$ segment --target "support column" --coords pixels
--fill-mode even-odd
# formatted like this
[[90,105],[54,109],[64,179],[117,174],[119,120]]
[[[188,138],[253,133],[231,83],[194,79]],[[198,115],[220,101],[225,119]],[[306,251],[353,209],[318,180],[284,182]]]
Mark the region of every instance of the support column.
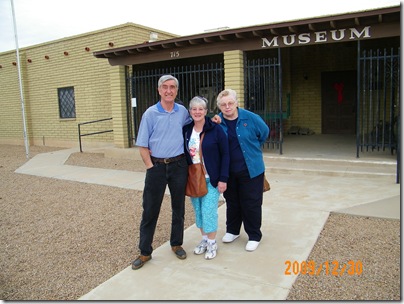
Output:
[[129,148],[128,137],[127,113],[126,98],[125,66],[112,66],[110,69],[111,102],[111,112],[113,120],[113,125],[114,145],[119,148]]
[[225,79],[225,88],[234,89],[237,93],[240,108],[244,108],[244,55],[243,51],[237,50],[230,51],[224,52],[224,57]]

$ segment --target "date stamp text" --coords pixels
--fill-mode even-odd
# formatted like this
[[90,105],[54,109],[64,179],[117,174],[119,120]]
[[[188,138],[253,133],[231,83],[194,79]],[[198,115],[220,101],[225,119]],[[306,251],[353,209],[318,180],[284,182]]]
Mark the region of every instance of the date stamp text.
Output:
[[336,260],[330,261],[326,261],[319,263],[312,260],[308,261],[300,261],[302,262],[286,260],[284,264],[286,265],[284,275],[302,275],[319,276],[320,274],[337,276],[350,275],[350,276],[357,275],[361,275],[363,271],[363,266],[360,260],[355,261],[351,260],[345,263],[341,263]]

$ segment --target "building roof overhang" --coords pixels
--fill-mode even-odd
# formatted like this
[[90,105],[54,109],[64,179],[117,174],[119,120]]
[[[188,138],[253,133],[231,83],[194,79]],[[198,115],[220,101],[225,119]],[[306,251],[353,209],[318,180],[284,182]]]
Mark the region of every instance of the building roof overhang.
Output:
[[[111,65],[126,64],[130,64],[153,61],[157,54],[162,52],[167,53],[167,51],[172,53],[180,49],[192,48],[196,46],[206,49],[213,46],[219,50],[217,51],[229,50],[229,44],[235,45],[239,45],[248,40],[255,39],[260,39],[273,36],[284,36],[302,33],[309,33],[364,26],[386,24],[400,24],[400,16],[401,6],[394,6],[383,8],[343,14],[326,16],[268,24],[239,28],[223,30],[157,41],[94,52],[93,55],[97,58],[107,58]],[[201,52],[193,52],[193,56],[201,55]],[[188,57],[192,57],[189,53]],[[145,59],[137,58],[141,57]]]

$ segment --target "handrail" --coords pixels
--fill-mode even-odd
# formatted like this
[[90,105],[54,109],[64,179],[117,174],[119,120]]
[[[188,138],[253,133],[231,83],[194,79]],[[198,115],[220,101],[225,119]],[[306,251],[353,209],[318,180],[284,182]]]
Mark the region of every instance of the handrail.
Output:
[[113,132],[113,129],[109,130],[102,131],[89,133],[83,134],[81,134],[81,125],[90,124],[94,123],[108,120],[112,120],[112,116],[111,118],[108,118],[97,120],[81,123],[78,124],[79,142],[80,148],[80,152],[84,152],[82,150],[82,146],[81,137],[83,136],[87,136],[92,135],[105,133],[109,132]]

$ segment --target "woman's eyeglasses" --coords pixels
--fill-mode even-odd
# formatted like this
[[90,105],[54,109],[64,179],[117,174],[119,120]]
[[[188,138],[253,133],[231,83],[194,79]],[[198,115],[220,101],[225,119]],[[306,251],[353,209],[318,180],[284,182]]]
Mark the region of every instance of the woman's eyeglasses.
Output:
[[230,101],[226,103],[220,103],[220,107],[224,108],[228,107],[232,107],[236,104],[235,103],[234,101]]

